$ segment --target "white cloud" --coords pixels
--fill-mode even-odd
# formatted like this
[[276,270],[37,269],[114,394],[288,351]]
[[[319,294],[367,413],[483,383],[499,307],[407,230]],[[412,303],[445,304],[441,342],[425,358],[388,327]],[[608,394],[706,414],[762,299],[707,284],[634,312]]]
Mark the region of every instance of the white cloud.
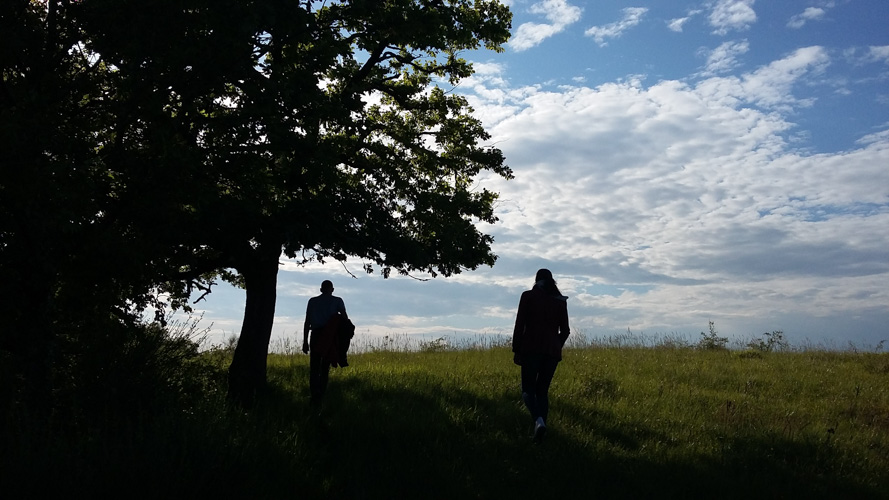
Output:
[[[844,50],[842,53],[845,59],[851,64],[858,66],[877,63],[882,63],[889,64],[889,44],[882,46],[852,47]],[[876,78],[884,78],[884,76]]]
[[[889,292],[882,284],[889,275],[889,260],[885,244],[885,227],[889,227],[889,170],[889,133],[882,130],[862,139],[859,149],[834,154],[802,155],[782,138],[794,125],[785,112],[804,101],[793,96],[794,86],[823,70],[830,60],[822,47],[807,47],[742,75],[714,77],[692,84],[669,80],[645,87],[638,80],[553,91],[536,87],[504,92],[513,114],[488,126],[517,176],[512,182],[488,181],[501,193],[500,224],[484,227],[495,235],[495,251],[514,268],[499,268],[498,275],[547,263],[555,268],[577,316],[574,323],[621,331],[629,327],[648,330],[705,327],[709,318],[726,328],[746,326],[752,334],[784,327],[778,323],[884,309]],[[725,47],[713,60],[725,61],[746,50],[743,41]],[[624,288],[603,293],[608,286]]]
[[517,51],[523,51],[538,45],[544,40],[560,32],[562,27],[548,24],[530,23],[525,23],[520,26],[509,43],[510,46]]
[[649,10],[647,8],[637,7],[631,7],[622,9],[624,16],[621,20],[602,26],[595,26],[590,28],[585,31],[585,35],[593,37],[597,44],[601,46],[607,45],[607,39],[620,37],[625,31],[639,24],[643,15]]
[[679,18],[675,18],[667,21],[667,25],[670,30],[676,32],[682,32],[684,26],[691,18],[702,12],[699,10],[691,10],[686,17]]
[[711,99],[729,104],[740,101],[750,103],[767,109],[788,110],[795,106],[810,106],[812,101],[795,98],[792,93],[792,86],[805,75],[821,73],[830,62],[826,49],[817,46],[802,48],[797,50],[783,59],[775,61],[752,72],[743,75],[709,79],[699,84],[699,88],[709,93]]
[[712,6],[709,17],[709,22],[714,29],[713,34],[724,35],[731,31],[742,31],[748,29],[757,19],[756,13],[753,9],[754,0],[719,0]]
[[741,55],[749,51],[749,43],[745,40],[732,42],[725,42],[715,49],[707,53],[707,60],[704,71],[699,76],[709,76],[727,73],[736,68],[741,64],[737,61],[737,56]]
[[873,144],[889,143],[889,122],[882,125],[887,129],[871,134],[867,135],[859,139],[857,142],[862,145]]
[[570,5],[564,0],[545,0],[531,6],[530,12],[536,14],[544,15],[548,21],[558,26],[566,26],[579,20],[582,9],[578,7]]
[[683,26],[686,22],[690,20],[690,17],[685,17],[683,18],[677,18],[669,20],[667,23],[669,29],[676,32],[683,32]]
[[530,7],[530,13],[542,15],[550,22],[546,24],[529,22],[520,25],[512,37],[509,44],[515,51],[522,51],[537,46],[544,40],[562,31],[569,25],[579,20],[583,9],[571,5],[565,0],[544,0]]
[[881,62],[889,64],[889,45],[884,46],[870,46],[866,56],[866,60],[870,62]]
[[797,29],[801,28],[809,21],[822,20],[826,13],[825,9],[817,7],[808,7],[800,14],[795,15],[788,21],[787,26],[790,28]]

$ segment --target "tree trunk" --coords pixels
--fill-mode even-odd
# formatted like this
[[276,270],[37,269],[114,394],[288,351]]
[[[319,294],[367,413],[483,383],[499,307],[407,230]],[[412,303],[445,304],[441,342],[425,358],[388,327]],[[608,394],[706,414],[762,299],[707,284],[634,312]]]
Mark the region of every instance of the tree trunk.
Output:
[[246,304],[242,328],[229,370],[229,382],[228,399],[245,407],[251,407],[258,391],[264,388],[266,381],[267,357],[276,304],[276,288],[280,251],[280,246],[271,245],[267,248],[258,248],[252,253],[253,261],[239,270],[244,277],[246,292]]

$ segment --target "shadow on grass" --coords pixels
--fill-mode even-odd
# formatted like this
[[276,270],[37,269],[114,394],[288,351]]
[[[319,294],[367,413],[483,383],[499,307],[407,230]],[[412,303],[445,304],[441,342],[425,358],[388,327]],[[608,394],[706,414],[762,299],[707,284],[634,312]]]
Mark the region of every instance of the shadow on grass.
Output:
[[[600,408],[591,413],[579,405],[561,402],[561,418],[589,430],[586,441],[598,444],[581,446],[576,442],[560,442],[557,463],[571,462],[577,475],[562,473],[555,464],[547,473],[561,478],[567,485],[562,494],[580,494],[584,491],[596,491],[596,498],[716,498],[725,499],[780,498],[832,499],[839,498],[889,498],[888,485],[863,485],[844,478],[835,464],[842,463],[842,458],[833,456],[831,447],[815,443],[800,443],[777,435],[728,437],[714,455],[677,450],[673,453],[642,452],[647,443],[663,443],[672,447],[689,446],[686,438],[674,439],[637,421],[622,420],[616,415]],[[590,447],[599,449],[599,453],[588,453]]]
[[[311,498],[476,498],[480,499],[527,498],[880,498],[886,495],[877,485],[866,486],[839,479],[831,469],[831,457],[816,449],[773,438],[739,438],[726,445],[719,459],[680,452],[685,461],[644,459],[652,454],[641,452],[645,442],[671,440],[639,422],[629,422],[601,409],[591,413],[569,402],[554,401],[552,429],[544,443],[537,445],[530,438],[530,421],[516,394],[506,392],[485,398],[464,390],[439,385],[399,387],[395,383],[379,384],[357,378],[333,379],[320,416],[313,413],[306,403],[307,395],[283,390],[271,391],[269,405],[296,418],[303,454],[298,491]],[[589,430],[588,440],[558,429],[559,421],[569,421]]]
[[91,430],[61,440],[35,429],[22,429],[25,439],[4,432],[0,491],[11,498],[39,498],[78,491],[107,496],[134,498],[250,498],[421,499],[580,498],[887,498],[887,484],[862,485],[842,478],[854,475],[839,469],[829,443],[801,443],[775,435],[728,437],[720,453],[708,456],[682,451],[658,454],[644,449],[649,442],[688,444],[684,439],[672,439],[644,424],[613,413],[607,398],[591,406],[562,398],[554,399],[550,432],[542,445],[531,443],[529,419],[518,398],[517,389],[492,390],[484,397],[443,379],[405,380],[394,374],[367,379],[335,374],[320,414],[308,405],[306,362],[269,368],[270,386],[255,409],[247,413],[213,402],[190,413],[179,408],[149,419],[126,422],[101,431]]

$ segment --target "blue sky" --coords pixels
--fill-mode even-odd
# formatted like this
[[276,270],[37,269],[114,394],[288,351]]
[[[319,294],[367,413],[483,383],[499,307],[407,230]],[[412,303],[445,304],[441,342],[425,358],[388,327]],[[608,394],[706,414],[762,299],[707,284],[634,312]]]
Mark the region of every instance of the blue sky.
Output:
[[[672,2],[512,0],[513,36],[503,53],[467,53],[477,73],[453,90],[467,96],[516,175],[510,182],[485,174],[478,183],[502,194],[496,210],[501,222],[482,229],[495,237],[496,266],[429,281],[364,275],[359,261],[301,267],[282,260],[273,340],[300,335],[305,305],[324,279],[332,279],[361,335],[461,336],[510,334],[519,297],[540,267],[550,268],[568,299],[572,328],[591,336],[608,336],[630,331],[651,335],[684,335],[693,340],[713,321],[722,335],[741,340],[779,329],[794,343],[871,346],[889,337],[889,33],[889,2],[870,0],[731,0]],[[215,341],[239,332],[244,292],[223,285],[198,307]]]

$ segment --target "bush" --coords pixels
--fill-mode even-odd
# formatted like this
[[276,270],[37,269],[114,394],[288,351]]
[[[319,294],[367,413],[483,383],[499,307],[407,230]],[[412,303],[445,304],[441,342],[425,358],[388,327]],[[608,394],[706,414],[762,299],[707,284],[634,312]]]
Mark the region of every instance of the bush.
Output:
[[440,352],[445,351],[450,349],[450,346],[447,341],[444,337],[440,337],[436,339],[420,343],[420,352]]
[[168,408],[187,406],[206,397],[209,391],[216,391],[224,379],[221,368],[199,352],[200,343],[207,332],[197,330],[198,318],[189,318],[184,321],[167,321],[166,326],[159,323],[134,323],[110,316],[101,320],[94,318],[88,323],[67,326],[51,345],[51,351],[45,358],[48,366],[46,391],[27,391],[27,372],[10,368],[38,362],[23,355],[13,356],[3,350],[2,390],[4,413],[51,420],[57,425],[70,429],[86,423],[91,427],[137,415],[149,415]]
[[[113,318],[109,321],[97,321],[103,328],[93,330],[68,328],[67,337],[58,339],[53,357],[51,392],[42,400],[26,397],[24,393],[11,394],[0,415],[4,423],[0,436],[0,490],[14,498],[20,493],[29,498],[54,497],[75,490],[91,491],[101,497],[116,496],[144,471],[146,479],[135,488],[158,488],[159,494],[135,494],[146,497],[165,496],[166,483],[156,481],[156,477],[168,476],[165,480],[187,488],[191,481],[201,481],[192,464],[169,458],[188,453],[194,455],[194,465],[208,456],[223,453],[225,441],[204,432],[214,416],[223,413],[224,371],[216,359],[198,352],[203,333],[196,330],[196,319],[162,324],[127,323]],[[6,362],[6,355],[0,350],[0,359]]]
[[77,389],[87,400],[95,402],[95,408],[109,414],[153,413],[167,407],[179,405],[189,405],[192,400],[202,398],[207,391],[215,390],[221,377],[217,370],[199,354],[199,345],[205,333],[197,331],[196,326],[199,319],[190,318],[182,322],[170,322],[167,327],[156,323],[139,326],[124,332],[119,339],[109,339],[109,343],[84,346],[82,352],[81,365],[77,371],[84,380],[91,380],[90,384],[78,385]]
[[728,341],[728,337],[719,337],[713,321],[709,321],[709,333],[701,332],[701,338],[697,345],[697,349],[708,350],[719,350],[726,349],[726,345]]
[[778,330],[770,333],[767,332],[763,333],[763,337],[751,341],[746,345],[751,349],[762,352],[770,352],[778,350],[786,350],[789,348],[789,344],[785,338],[784,339],[783,331]]

